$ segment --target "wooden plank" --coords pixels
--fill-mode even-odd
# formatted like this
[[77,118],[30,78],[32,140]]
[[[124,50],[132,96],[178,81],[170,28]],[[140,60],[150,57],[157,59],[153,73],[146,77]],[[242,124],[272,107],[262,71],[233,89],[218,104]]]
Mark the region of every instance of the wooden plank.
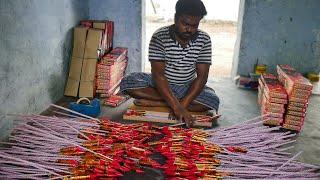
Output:
[[[169,119],[169,117],[167,117],[166,118],[167,112],[169,116],[170,109],[167,107],[152,107],[136,106],[133,104],[129,106],[128,111],[130,110],[134,110],[143,111],[150,115],[151,114],[159,114],[159,118],[155,117],[147,117],[143,115],[139,116],[135,115],[128,115],[124,114],[123,117],[124,120],[136,121],[143,122],[162,123],[167,124],[174,124],[181,123],[180,121],[176,120]],[[212,127],[212,122],[196,122],[195,121],[194,126],[199,127]],[[192,115],[206,115],[206,112],[191,112]]]

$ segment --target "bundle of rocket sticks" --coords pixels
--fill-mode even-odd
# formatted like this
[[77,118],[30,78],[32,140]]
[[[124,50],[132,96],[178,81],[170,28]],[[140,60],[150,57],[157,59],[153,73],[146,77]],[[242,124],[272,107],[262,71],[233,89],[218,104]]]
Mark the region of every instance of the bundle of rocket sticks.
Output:
[[[210,130],[188,129],[164,126],[158,127],[143,123],[126,125],[113,122],[107,119],[97,119],[79,114],[79,117],[51,117],[36,115],[13,115],[23,121],[14,128],[8,142],[1,142],[5,145],[0,150],[0,179],[15,179],[116,179],[122,177],[128,172],[144,173],[146,167],[162,170],[165,179],[302,179],[320,179],[319,166],[299,162],[295,160],[301,153],[293,155],[285,151],[293,147],[288,145],[294,142],[291,138],[296,135],[288,132],[278,132],[279,127],[267,127],[262,125],[262,116],[230,127]],[[152,158],[152,154],[161,154],[165,161],[161,163]],[[69,115],[58,110],[60,114]],[[52,105],[61,109],[62,107]]]

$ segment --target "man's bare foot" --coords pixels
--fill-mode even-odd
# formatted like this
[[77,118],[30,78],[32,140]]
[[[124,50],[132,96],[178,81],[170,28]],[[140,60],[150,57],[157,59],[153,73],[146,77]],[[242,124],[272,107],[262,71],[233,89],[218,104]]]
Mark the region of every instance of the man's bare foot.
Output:
[[155,101],[144,99],[136,99],[133,101],[136,106],[154,107],[163,107],[168,105],[165,102],[161,101]]
[[211,109],[213,110],[209,110],[207,113],[207,115],[212,117],[212,120],[216,120],[222,116],[218,114],[217,113],[215,109]]

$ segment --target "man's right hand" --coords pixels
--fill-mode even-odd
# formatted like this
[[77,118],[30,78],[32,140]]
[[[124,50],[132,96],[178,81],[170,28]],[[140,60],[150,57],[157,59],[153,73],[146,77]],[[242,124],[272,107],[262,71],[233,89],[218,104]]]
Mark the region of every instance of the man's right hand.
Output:
[[180,121],[185,122],[188,128],[193,126],[193,124],[195,120],[195,119],[191,114],[191,113],[186,110],[187,109],[182,106],[183,105],[178,105],[177,107],[173,108],[173,112],[176,118]]

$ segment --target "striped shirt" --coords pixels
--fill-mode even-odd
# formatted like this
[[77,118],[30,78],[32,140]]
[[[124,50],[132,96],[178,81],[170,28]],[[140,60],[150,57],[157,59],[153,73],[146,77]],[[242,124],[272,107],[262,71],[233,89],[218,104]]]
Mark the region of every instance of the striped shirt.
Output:
[[187,47],[183,48],[175,39],[173,33],[173,26],[167,26],[161,28],[154,33],[150,41],[149,48],[149,61],[165,61],[165,75],[167,79],[170,84],[183,84],[192,80],[196,79],[196,63],[202,63],[211,64],[211,58],[212,54],[211,45],[211,41],[210,36],[206,33],[200,30],[198,30],[195,36],[188,43]]

